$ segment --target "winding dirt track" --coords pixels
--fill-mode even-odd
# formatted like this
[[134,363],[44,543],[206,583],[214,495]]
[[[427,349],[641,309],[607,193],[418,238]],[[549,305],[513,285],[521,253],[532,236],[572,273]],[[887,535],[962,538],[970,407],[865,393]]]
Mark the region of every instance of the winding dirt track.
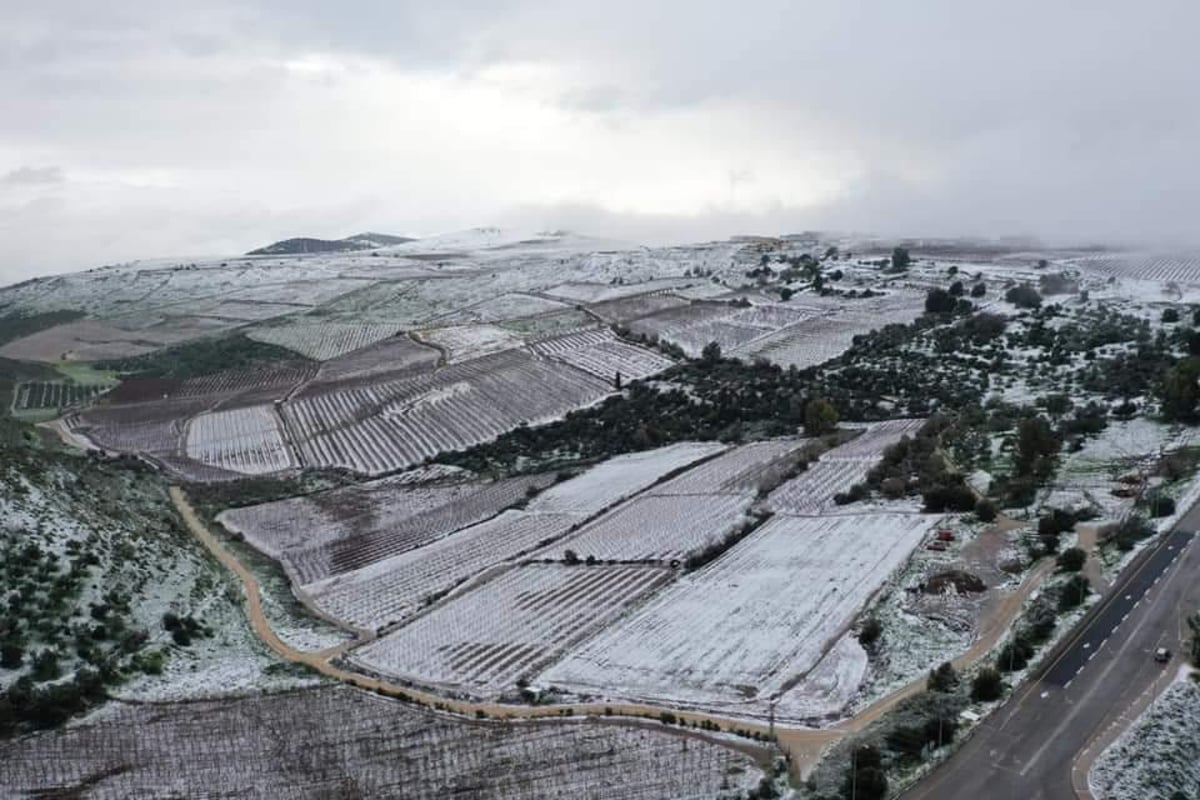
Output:
[[[569,715],[616,716],[657,719],[665,711],[681,721],[714,724],[724,731],[737,730],[769,736],[772,732],[792,762],[792,772],[798,779],[814,765],[826,746],[850,734],[860,731],[905,699],[924,690],[926,681],[923,676],[869,706],[854,717],[826,729],[796,728],[760,723],[706,713],[642,704],[616,703],[582,703],[555,705],[521,706],[461,700],[375,678],[337,666],[333,661],[348,649],[364,642],[361,637],[318,652],[303,652],[280,640],[263,613],[260,589],[257,579],[198,517],[179,486],[171,486],[169,495],[187,526],[217,560],[238,576],[245,590],[249,622],[253,631],[270,649],[287,660],[307,666],[328,677],[358,687],[471,717],[485,716],[502,719],[533,718],[558,718]],[[1030,573],[1017,591],[1005,598],[981,627],[981,635],[968,651],[952,661],[960,671],[972,665],[995,646],[1006,633],[1024,602],[1055,566],[1048,560]]]

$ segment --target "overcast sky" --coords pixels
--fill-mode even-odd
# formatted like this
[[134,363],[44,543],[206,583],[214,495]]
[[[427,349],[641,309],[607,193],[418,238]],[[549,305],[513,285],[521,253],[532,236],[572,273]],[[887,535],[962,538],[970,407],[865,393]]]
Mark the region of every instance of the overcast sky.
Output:
[[0,281],[140,257],[237,252],[289,235],[341,236],[367,229],[418,235],[489,224],[555,227],[640,239],[711,239],[737,232],[777,233],[820,227],[894,234],[1030,234],[1054,237],[1182,243],[1200,240],[1200,86],[1200,4],[1192,0],[1006,0],[1002,2],[859,0],[605,0],[379,0],[191,0],[187,4],[145,0],[0,2]]

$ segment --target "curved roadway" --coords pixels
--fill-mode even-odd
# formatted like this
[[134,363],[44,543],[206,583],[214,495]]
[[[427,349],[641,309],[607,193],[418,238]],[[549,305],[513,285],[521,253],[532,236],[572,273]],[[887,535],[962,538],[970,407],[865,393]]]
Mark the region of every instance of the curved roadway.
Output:
[[[1193,532],[1200,528],[1200,503],[1155,544],[1139,555],[1067,639],[1060,643],[1034,679],[1023,685],[1006,705],[981,724],[969,740],[948,761],[903,795],[906,800],[948,800],[969,797],[973,800],[1061,800],[1092,797],[1087,784],[1087,771],[1102,749],[1175,678],[1186,643],[1186,619],[1200,604],[1200,551]],[[1162,645],[1175,653],[1168,665],[1155,662],[1153,652]]]

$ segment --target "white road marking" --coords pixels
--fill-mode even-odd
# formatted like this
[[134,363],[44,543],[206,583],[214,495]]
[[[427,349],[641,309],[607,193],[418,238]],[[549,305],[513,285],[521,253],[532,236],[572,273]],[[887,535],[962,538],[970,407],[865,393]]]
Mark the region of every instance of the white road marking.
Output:
[[1043,691],[1040,695],[1041,698],[1044,699],[1050,695],[1049,691]]

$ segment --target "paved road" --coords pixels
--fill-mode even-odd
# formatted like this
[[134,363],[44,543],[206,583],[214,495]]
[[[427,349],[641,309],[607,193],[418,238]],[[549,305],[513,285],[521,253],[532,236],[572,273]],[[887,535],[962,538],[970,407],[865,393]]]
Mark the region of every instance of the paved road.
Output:
[[[1017,696],[988,720],[948,762],[902,796],[908,800],[947,800],[964,797],[973,800],[1066,800],[1078,796],[1087,797],[1084,758],[1078,771],[1072,768],[1082,752],[1103,741],[1124,712],[1148,699],[1148,690],[1174,673],[1183,643],[1182,619],[1200,603],[1200,548],[1192,531],[1200,530],[1200,504],[1189,511],[1172,532],[1130,566],[1088,618],[1057,650],[1039,679],[1019,688]],[[1152,652],[1161,645],[1177,653],[1168,666],[1155,663]]]

